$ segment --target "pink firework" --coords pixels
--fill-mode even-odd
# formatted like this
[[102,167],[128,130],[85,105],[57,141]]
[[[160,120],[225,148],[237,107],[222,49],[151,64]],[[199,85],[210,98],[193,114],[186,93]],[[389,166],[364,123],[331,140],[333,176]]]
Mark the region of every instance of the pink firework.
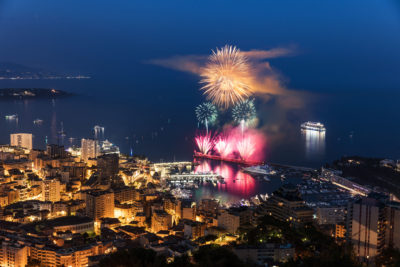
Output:
[[240,155],[240,156],[243,160],[247,160],[251,158],[255,152],[256,150],[255,142],[254,142],[253,138],[249,137],[244,137],[243,139],[238,141],[237,144],[237,149]]
[[231,143],[228,139],[223,137],[219,137],[215,144],[215,148],[218,153],[223,157],[227,157],[229,155],[233,152],[233,147]]
[[213,138],[212,138],[210,133],[203,135],[199,135],[195,137],[195,141],[197,145],[200,152],[204,154],[208,154],[212,149],[214,145]]

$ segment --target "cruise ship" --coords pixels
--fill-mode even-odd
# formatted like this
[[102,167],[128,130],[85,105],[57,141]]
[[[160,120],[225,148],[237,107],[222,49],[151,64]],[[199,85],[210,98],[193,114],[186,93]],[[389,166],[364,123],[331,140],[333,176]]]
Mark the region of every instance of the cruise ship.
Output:
[[326,130],[325,126],[322,123],[318,122],[313,122],[309,121],[302,124],[301,125],[301,129],[304,130],[309,130],[321,132],[325,132]]

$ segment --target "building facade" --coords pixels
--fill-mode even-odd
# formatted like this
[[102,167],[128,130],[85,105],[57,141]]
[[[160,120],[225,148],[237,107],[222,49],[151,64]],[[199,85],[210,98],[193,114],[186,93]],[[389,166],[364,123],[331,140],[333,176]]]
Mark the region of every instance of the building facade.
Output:
[[30,150],[32,150],[33,146],[32,145],[32,134],[28,133],[15,133],[10,135],[10,142],[11,146],[12,146],[29,149]]

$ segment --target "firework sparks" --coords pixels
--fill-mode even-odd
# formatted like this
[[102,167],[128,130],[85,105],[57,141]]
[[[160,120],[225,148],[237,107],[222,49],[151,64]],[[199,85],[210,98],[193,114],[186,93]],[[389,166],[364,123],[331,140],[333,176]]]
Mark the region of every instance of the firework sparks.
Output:
[[232,145],[227,138],[222,137],[218,137],[220,138],[216,141],[215,146],[216,151],[223,157],[227,157],[229,155],[233,152],[233,147]]
[[235,122],[240,124],[244,124],[247,126],[251,123],[256,119],[256,111],[254,103],[254,99],[247,99],[237,104],[232,110],[232,116]]
[[206,102],[197,106],[195,110],[198,121],[206,126],[207,134],[208,132],[208,125],[212,125],[216,122],[218,114],[217,108],[213,104],[209,102]]
[[235,104],[239,101],[242,101],[252,94],[252,90],[250,87],[250,67],[245,56],[236,47],[227,45],[220,49],[216,49],[209,58],[209,62],[203,70],[201,74],[202,78],[201,83],[205,85],[201,89],[213,103],[223,108],[227,108]]
[[237,149],[240,155],[243,160],[247,160],[250,159],[256,150],[255,144],[254,143],[252,139],[248,137],[246,137],[241,140],[237,142]]
[[207,154],[212,150],[214,146],[214,142],[212,136],[211,138],[211,134],[207,133],[206,135],[199,135],[195,137],[195,141],[197,145],[200,152],[204,154]]

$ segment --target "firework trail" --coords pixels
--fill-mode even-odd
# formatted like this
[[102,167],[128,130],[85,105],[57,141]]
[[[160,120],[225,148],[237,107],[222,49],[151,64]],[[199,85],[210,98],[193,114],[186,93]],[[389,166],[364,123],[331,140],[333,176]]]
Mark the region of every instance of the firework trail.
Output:
[[233,147],[231,143],[228,139],[228,138],[223,137],[219,137],[217,141],[215,143],[215,148],[218,153],[223,157],[227,157],[229,155],[233,152]]
[[242,128],[242,133],[243,131],[244,126],[247,126],[253,122],[256,118],[256,111],[254,103],[254,99],[247,99],[243,101],[236,104],[232,110],[232,116],[235,122],[241,124]]
[[207,154],[213,149],[214,145],[214,141],[212,137],[211,138],[211,134],[207,133],[206,135],[199,135],[195,137],[195,141],[197,145],[200,152],[204,154]]
[[250,137],[245,137],[243,138],[237,142],[237,151],[239,152],[240,156],[243,160],[247,160],[251,158],[256,150],[256,147],[254,142],[252,138]]
[[209,61],[201,73],[202,80],[200,82],[205,85],[201,89],[213,103],[223,108],[227,108],[235,104],[240,101],[242,101],[252,94],[252,90],[250,87],[250,67],[246,57],[236,47],[227,45],[220,49],[216,49],[209,58]]
[[217,121],[218,113],[217,108],[213,104],[209,102],[206,102],[196,107],[195,111],[197,118],[199,122],[200,123],[205,125],[207,133],[208,133],[208,126],[213,124]]

